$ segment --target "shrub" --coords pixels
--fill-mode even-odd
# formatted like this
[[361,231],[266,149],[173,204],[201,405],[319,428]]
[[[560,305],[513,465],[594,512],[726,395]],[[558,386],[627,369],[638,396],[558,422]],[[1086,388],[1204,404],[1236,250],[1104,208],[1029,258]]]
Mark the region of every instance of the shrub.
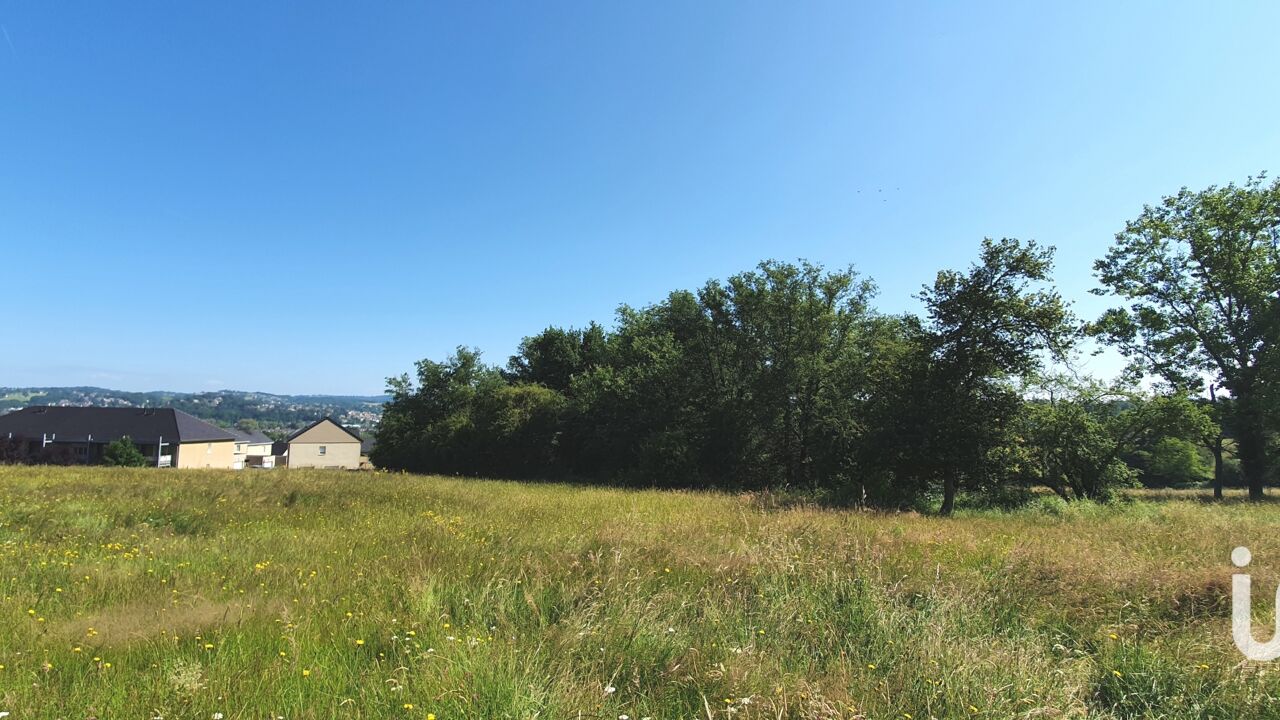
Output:
[[110,466],[141,467],[148,465],[148,460],[139,450],[130,438],[126,436],[108,444],[103,453],[103,463]]

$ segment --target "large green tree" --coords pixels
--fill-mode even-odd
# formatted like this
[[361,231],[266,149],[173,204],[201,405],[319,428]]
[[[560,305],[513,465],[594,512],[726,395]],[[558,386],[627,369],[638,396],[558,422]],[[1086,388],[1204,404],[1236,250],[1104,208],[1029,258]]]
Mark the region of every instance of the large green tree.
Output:
[[929,460],[923,466],[930,484],[941,485],[943,500],[941,514],[951,514],[958,489],[965,486],[977,487],[995,480],[989,455],[1005,442],[1021,401],[1008,381],[1039,369],[1045,353],[1063,355],[1075,336],[1069,312],[1058,293],[1049,286],[1054,248],[1008,238],[997,241],[983,240],[980,260],[966,272],[940,271],[934,283],[919,296],[928,310],[927,362],[918,381],[919,393],[916,401],[928,411],[918,438],[920,450]]
[[1239,186],[1232,184],[1194,192],[1185,188],[1154,206],[1147,206],[1135,220],[1128,222],[1107,255],[1094,264],[1105,290],[1126,301],[1126,306],[1109,310],[1091,327],[1092,334],[1120,349],[1145,370],[1181,388],[1201,388],[1206,376],[1233,396],[1233,427],[1242,471],[1252,499],[1261,499],[1269,470],[1268,431],[1277,421],[1275,386],[1280,377],[1277,341],[1280,336],[1280,181],[1267,183],[1261,175]]
[[869,331],[873,318],[868,307],[875,286],[849,268],[833,271],[805,261],[796,264],[767,261],[753,271],[734,275],[725,284],[709,283],[698,296],[711,322],[712,349],[719,406],[727,415],[748,421],[749,444],[741,449],[753,457],[743,459],[760,470],[766,483],[813,488],[820,476],[847,475],[851,470],[843,460],[853,456],[852,436],[857,430],[856,403],[864,393]]

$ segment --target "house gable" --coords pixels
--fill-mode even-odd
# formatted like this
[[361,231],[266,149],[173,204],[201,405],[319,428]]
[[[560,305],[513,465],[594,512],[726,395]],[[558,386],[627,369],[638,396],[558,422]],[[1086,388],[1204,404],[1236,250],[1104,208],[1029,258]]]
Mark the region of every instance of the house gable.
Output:
[[289,444],[333,444],[352,443],[359,444],[362,440],[353,433],[346,429],[329,418],[325,418],[299,431],[289,438]]

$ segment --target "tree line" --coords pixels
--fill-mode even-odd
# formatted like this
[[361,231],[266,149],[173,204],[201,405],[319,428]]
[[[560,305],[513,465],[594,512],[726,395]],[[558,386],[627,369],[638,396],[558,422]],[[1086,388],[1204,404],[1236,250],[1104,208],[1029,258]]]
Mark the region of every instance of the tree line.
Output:
[[[809,262],[770,262],[694,291],[680,290],[645,308],[620,307],[613,327],[550,328],[526,338],[504,367],[486,365],[477,351],[463,346],[443,361],[421,360],[413,373],[392,378],[372,460],[381,467],[421,472],[521,478],[565,478],[642,486],[804,490],[836,501],[897,508],[935,501],[947,515],[963,491],[989,498],[1037,485],[1047,486],[1064,499],[1106,499],[1117,487],[1184,477],[1201,447],[1213,457],[1215,493],[1236,477],[1257,500],[1274,471],[1280,416],[1277,345],[1280,334],[1280,183],[1259,178],[1167,197],[1128,223],[1095,267],[1100,293],[1117,301],[1100,319],[1078,319],[1052,284],[1053,248],[1015,239],[983,240],[976,262],[964,270],[943,270],[919,293],[923,314],[884,314],[873,309],[874,284],[850,268],[830,270]],[[1121,377],[1106,383],[1073,373],[1071,359],[1088,337],[1115,347],[1131,361]]]

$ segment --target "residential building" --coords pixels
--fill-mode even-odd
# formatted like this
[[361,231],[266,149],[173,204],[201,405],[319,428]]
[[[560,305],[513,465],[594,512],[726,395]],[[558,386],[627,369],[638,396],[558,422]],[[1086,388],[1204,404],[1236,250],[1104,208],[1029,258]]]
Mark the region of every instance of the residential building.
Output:
[[248,432],[233,427],[228,432],[234,436],[235,440],[233,468],[238,470],[247,467],[269,468],[274,467],[275,457],[272,453],[273,440],[259,430]]
[[330,418],[326,417],[294,433],[287,440],[287,463],[290,468],[320,468],[357,470],[361,465],[361,438]]
[[229,432],[176,409],[168,408],[120,408],[32,406],[0,416],[0,438],[21,449],[27,459],[82,463],[100,463],[104,448],[112,442],[127,436],[155,466],[185,468],[233,468],[235,461],[235,437]]

